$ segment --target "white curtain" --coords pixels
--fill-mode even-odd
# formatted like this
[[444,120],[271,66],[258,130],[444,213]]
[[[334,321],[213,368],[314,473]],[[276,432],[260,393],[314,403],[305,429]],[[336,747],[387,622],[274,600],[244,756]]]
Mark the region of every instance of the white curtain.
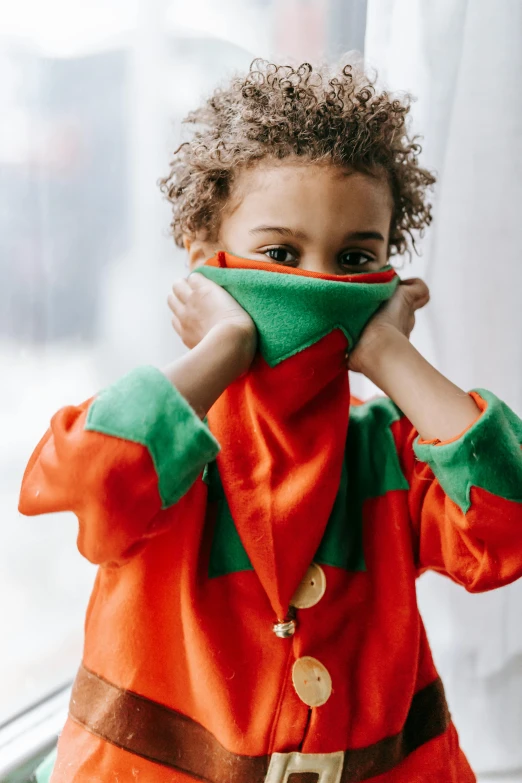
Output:
[[[434,223],[421,244],[424,256],[403,272],[424,276],[430,287],[433,301],[419,319],[414,342],[439,369],[464,388],[489,387],[522,415],[522,256],[521,249],[522,171],[522,3],[518,0],[437,0],[369,0],[365,55],[368,64],[378,69],[380,83],[394,90],[410,90],[418,99],[412,110],[414,130],[424,135],[423,164],[438,171]],[[445,579],[429,575],[419,581],[419,598],[437,663],[446,685],[451,709],[464,746],[475,769],[482,773],[513,773],[513,780],[522,781],[522,736],[522,582],[485,595],[471,596]]]

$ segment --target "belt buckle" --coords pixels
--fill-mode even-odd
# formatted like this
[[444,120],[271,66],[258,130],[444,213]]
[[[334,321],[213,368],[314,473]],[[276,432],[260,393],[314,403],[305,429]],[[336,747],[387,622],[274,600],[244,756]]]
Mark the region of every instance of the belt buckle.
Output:
[[319,776],[317,783],[341,783],[344,758],[344,751],[340,751],[333,753],[320,754],[295,752],[285,753],[273,753],[264,783],[288,783],[289,775],[301,773],[313,773]]

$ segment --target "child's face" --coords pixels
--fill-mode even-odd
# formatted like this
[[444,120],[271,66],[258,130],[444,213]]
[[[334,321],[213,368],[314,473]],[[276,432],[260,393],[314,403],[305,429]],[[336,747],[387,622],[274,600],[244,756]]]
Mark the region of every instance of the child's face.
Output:
[[223,213],[217,241],[186,241],[192,267],[199,265],[222,249],[241,257],[279,263],[321,273],[340,274],[378,269],[387,264],[389,233],[393,204],[390,188],[384,177],[376,178],[357,172],[345,171],[331,165],[306,162],[270,162],[266,161],[240,173],[234,185],[230,199]]

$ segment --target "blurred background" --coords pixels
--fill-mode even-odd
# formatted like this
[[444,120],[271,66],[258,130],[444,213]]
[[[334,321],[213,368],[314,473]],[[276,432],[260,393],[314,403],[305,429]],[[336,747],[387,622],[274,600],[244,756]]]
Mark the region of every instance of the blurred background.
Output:
[[[77,403],[139,363],[164,364],[183,350],[171,327],[165,300],[173,280],[186,272],[185,258],[168,236],[169,212],[156,185],[181,137],[181,120],[222,78],[247,69],[255,55],[283,61],[333,61],[349,50],[363,51],[368,66],[378,69],[378,85],[415,94],[411,128],[424,134],[423,164],[438,171],[434,225],[419,244],[423,256],[403,265],[402,275],[422,274],[430,286],[433,300],[419,318],[413,341],[434,364],[462,387],[488,386],[522,415],[522,268],[519,229],[522,200],[522,2],[511,0],[314,0],[93,0],[88,4],[73,0],[2,0],[0,10],[0,508],[3,517],[0,562],[0,727],[74,677],[81,654],[83,617],[95,571],[75,551],[76,521],[67,514],[25,519],[16,510],[20,481],[27,459],[53,413],[64,404]],[[464,749],[483,780],[522,782],[522,585],[518,583],[493,594],[472,597],[442,578],[429,574],[419,581],[419,599]],[[352,378],[355,392],[367,397],[374,391],[362,378]]]

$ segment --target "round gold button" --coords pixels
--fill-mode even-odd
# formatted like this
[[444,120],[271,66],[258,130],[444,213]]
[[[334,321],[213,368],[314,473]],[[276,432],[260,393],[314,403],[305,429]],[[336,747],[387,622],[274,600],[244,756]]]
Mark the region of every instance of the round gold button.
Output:
[[291,600],[291,605],[300,609],[310,608],[319,602],[325,593],[326,587],[326,578],[323,570],[319,565],[312,563],[308,569],[304,577]]
[[330,697],[332,690],[332,683],[330,675],[326,667],[315,658],[309,656],[305,656],[296,660],[293,666],[292,673],[292,679],[294,687],[300,699],[306,704],[311,707],[317,707],[326,703]]

